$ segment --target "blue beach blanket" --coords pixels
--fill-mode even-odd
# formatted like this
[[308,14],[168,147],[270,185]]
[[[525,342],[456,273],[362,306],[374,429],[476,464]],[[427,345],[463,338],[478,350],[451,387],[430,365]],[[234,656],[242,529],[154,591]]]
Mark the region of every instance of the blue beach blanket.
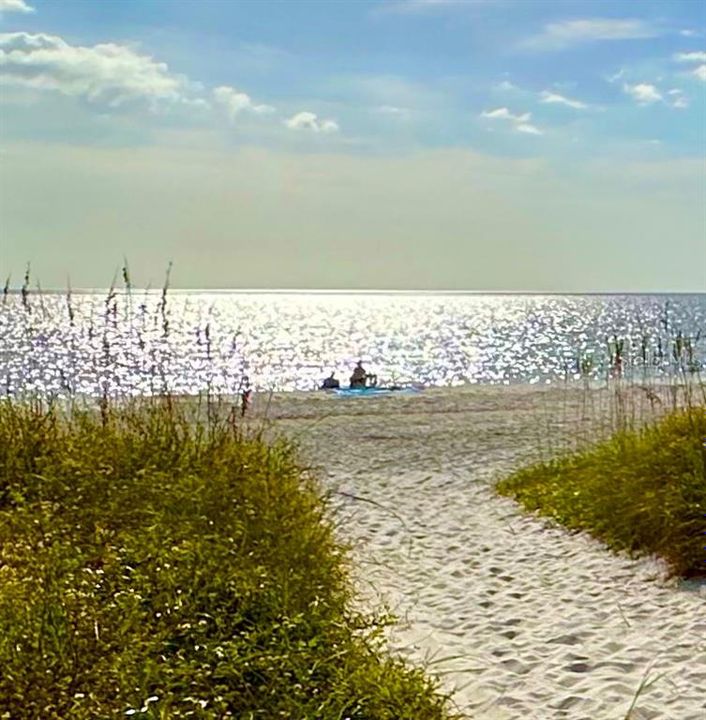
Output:
[[380,387],[366,387],[364,388],[340,388],[329,391],[341,397],[368,397],[404,394],[404,395],[415,394],[419,392],[419,388],[409,387],[392,388]]

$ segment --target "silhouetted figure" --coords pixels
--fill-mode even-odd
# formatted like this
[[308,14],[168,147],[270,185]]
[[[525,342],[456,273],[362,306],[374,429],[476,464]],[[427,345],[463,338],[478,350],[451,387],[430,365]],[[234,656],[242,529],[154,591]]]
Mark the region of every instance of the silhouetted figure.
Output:
[[350,378],[350,388],[364,388],[366,385],[366,380],[367,374],[365,370],[362,365],[362,361],[358,361],[357,365],[356,365]]
[[339,380],[335,378],[335,372],[332,372],[330,376],[325,379],[322,384],[322,389],[336,389],[340,388],[340,384]]

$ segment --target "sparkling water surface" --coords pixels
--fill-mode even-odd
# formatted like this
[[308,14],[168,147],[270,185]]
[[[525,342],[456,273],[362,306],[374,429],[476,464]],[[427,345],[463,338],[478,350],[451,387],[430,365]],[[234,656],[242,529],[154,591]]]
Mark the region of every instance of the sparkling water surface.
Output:
[[345,385],[358,358],[384,382],[445,386],[466,383],[552,382],[587,375],[599,378],[614,369],[617,346],[629,372],[672,374],[688,369],[693,373],[706,365],[706,295],[622,295],[600,296],[354,293],[195,292],[188,291],[103,293],[6,295],[0,306],[0,393],[150,394],[159,393],[237,392],[248,386],[261,390],[313,390],[333,370]]

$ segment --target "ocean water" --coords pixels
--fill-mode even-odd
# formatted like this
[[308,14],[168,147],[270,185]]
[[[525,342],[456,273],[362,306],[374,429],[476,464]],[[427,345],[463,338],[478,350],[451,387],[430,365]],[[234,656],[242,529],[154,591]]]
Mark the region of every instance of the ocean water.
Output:
[[0,300],[0,395],[30,392],[97,395],[162,393],[237,392],[248,386],[260,390],[313,390],[333,370],[345,385],[354,364],[359,359],[384,382],[445,386],[467,383],[548,383],[586,376],[602,378],[615,369],[616,347],[623,357],[622,372],[669,376],[706,367],[706,295],[522,295],[296,292],[249,292],[139,291],[112,293],[102,292],[69,295],[56,293],[30,294],[11,293]]

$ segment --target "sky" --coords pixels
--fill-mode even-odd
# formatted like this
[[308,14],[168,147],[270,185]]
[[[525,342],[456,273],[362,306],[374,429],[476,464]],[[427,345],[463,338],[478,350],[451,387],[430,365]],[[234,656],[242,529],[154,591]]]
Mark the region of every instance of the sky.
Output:
[[105,287],[127,257],[136,285],[159,285],[171,260],[173,286],[188,288],[307,288],[570,292],[706,292],[706,3],[696,0],[364,0],[353,1],[263,0],[0,0],[0,274],[19,287],[27,262],[44,287]]

